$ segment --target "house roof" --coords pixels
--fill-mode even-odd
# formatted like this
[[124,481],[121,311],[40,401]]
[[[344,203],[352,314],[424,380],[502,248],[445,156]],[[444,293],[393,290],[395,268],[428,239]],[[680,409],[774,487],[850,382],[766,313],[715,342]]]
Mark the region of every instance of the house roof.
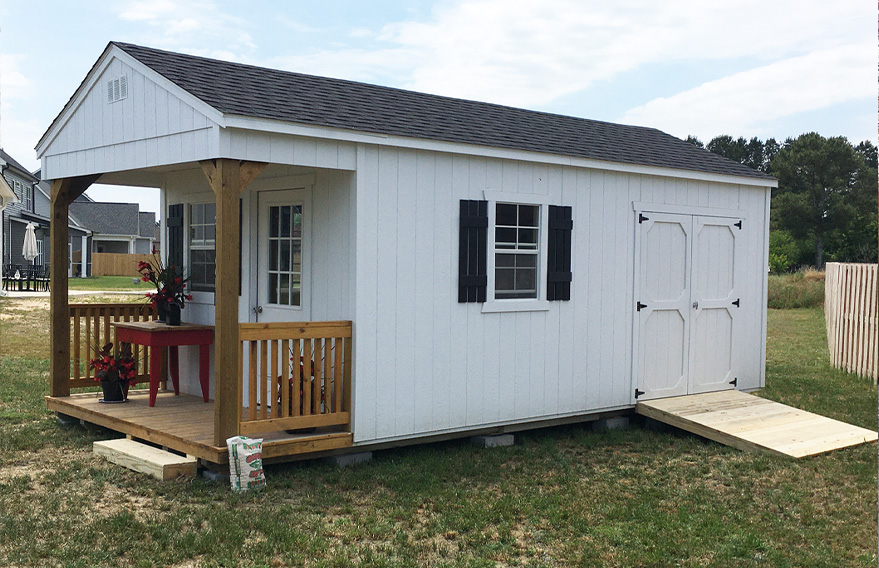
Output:
[[156,217],[154,212],[139,212],[138,216],[139,224],[139,236],[152,239],[155,237],[156,227]]
[[31,172],[13,158],[0,147],[0,159],[7,163],[10,167],[15,168],[22,177],[30,178],[30,181],[35,182],[40,181]]
[[130,56],[220,112],[226,114],[371,133],[537,152],[611,162],[660,167],[771,180],[771,176],[717,155],[653,128],[617,124],[516,108],[494,104],[440,96],[357,82],[295,73],[159,50],[125,43],[111,42]]
[[96,233],[114,235],[127,235],[136,236],[140,235],[139,205],[132,203],[84,202],[74,201],[69,206],[70,212],[80,224]]

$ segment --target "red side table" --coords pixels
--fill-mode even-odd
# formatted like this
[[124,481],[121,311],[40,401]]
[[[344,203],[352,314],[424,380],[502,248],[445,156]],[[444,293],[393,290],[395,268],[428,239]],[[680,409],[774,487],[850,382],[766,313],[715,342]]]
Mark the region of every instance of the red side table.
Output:
[[171,326],[156,321],[120,322],[112,324],[116,329],[117,342],[141,345],[150,347],[150,381],[149,406],[154,407],[159,385],[161,370],[161,349],[167,347],[169,351],[169,371],[174,388],[175,395],[179,395],[179,346],[188,345],[199,345],[199,376],[204,402],[209,402],[209,347],[213,342],[214,326],[182,323],[178,326]]

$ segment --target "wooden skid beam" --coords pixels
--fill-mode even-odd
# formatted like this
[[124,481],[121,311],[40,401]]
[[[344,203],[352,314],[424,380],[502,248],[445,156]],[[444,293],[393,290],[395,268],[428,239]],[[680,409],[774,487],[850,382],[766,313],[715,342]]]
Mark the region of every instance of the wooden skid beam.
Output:
[[181,476],[194,477],[197,473],[197,459],[189,456],[181,456],[144,444],[124,438],[104,441],[97,441],[93,443],[93,452],[97,455],[104,457],[113,463],[141,473],[145,473],[161,480],[170,480]]

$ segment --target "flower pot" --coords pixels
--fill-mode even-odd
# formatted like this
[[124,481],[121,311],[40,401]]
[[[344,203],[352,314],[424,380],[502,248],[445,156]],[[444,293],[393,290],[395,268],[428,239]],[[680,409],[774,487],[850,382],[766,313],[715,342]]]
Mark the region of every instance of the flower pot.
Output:
[[167,324],[173,326],[179,326],[181,323],[181,308],[179,305],[171,303],[173,304],[169,304],[168,309]]
[[158,321],[163,323],[167,321],[168,313],[168,309],[166,303],[159,302],[157,305]]
[[104,395],[103,402],[122,402],[126,399],[125,390],[121,381],[101,381],[101,385]]

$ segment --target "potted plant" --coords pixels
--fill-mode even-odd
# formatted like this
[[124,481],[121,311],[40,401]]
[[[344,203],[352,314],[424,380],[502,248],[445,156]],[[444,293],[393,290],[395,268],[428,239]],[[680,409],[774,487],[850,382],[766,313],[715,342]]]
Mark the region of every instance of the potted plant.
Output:
[[109,403],[126,402],[129,387],[136,383],[137,362],[131,355],[131,344],[124,344],[121,348],[114,352],[113,343],[109,343],[100,348],[94,348],[98,356],[90,361],[90,368],[95,369],[94,379],[100,382],[105,396],[100,402]]
[[170,325],[180,325],[180,312],[184,307],[187,300],[192,300],[192,296],[185,291],[189,278],[182,277],[182,271],[174,265],[164,266],[155,249],[152,261],[139,261],[138,270],[142,281],[152,283],[156,288],[156,292],[145,294],[151,304],[157,308],[159,321],[166,322]]

